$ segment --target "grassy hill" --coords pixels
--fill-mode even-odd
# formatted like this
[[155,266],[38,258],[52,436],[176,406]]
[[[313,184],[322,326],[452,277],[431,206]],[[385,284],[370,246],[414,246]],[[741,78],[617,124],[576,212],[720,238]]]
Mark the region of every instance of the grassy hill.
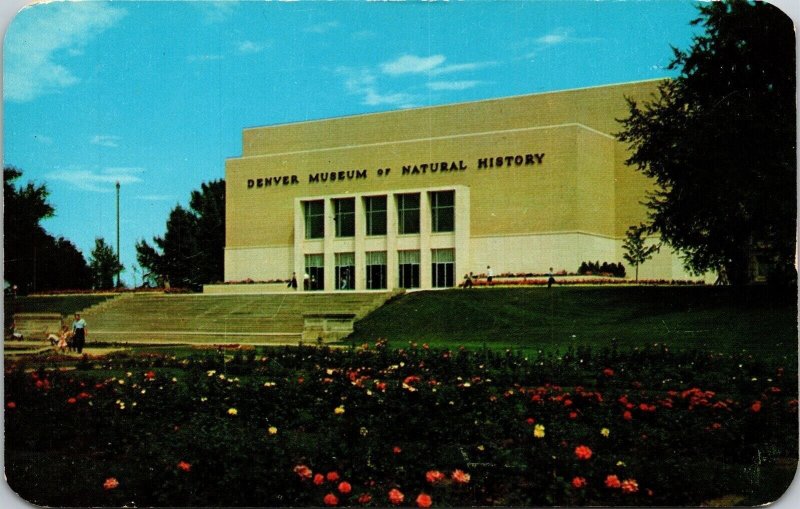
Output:
[[720,352],[747,351],[765,356],[797,355],[797,315],[796,290],[775,290],[764,287],[737,289],[722,287],[556,287],[550,290],[543,288],[496,288],[413,292],[391,302],[357,323],[352,340],[358,342],[386,338],[391,341],[428,343],[432,346],[461,345],[472,347],[515,348],[552,350],[581,345],[606,346],[615,338],[619,347],[632,347],[659,342],[678,348],[706,348]]

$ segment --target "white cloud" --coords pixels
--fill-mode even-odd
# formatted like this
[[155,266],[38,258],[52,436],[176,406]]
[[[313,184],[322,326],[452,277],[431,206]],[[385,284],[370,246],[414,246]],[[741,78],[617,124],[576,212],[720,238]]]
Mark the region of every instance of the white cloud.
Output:
[[263,43],[257,43],[249,40],[238,43],[237,48],[238,53],[243,54],[253,54],[258,53],[264,50],[268,45]]
[[371,30],[363,30],[354,33],[351,35],[352,39],[357,40],[364,40],[374,38],[379,34]]
[[176,198],[172,195],[146,194],[148,195],[139,195],[135,197],[135,199],[145,201],[172,201]]
[[435,91],[455,91],[464,90],[475,87],[477,85],[482,82],[475,80],[470,80],[468,81],[435,81],[427,83],[428,88]]
[[337,68],[337,73],[345,75],[345,87],[350,94],[362,96],[362,104],[371,106],[392,105],[402,108],[407,108],[414,107],[416,102],[416,96],[405,92],[395,92],[383,93],[378,90],[377,80],[374,74],[370,71],[366,69],[355,69],[344,67]]
[[226,21],[231,17],[238,2],[237,0],[230,0],[222,1],[219,0],[215,1],[196,1],[190,2],[200,10],[203,21],[207,24],[214,24]]
[[186,60],[191,63],[198,62],[204,62],[220,60],[224,57],[222,55],[214,54],[207,54],[205,55],[190,55],[186,57]]
[[90,138],[90,143],[96,145],[107,147],[118,147],[121,137],[117,136],[109,135],[95,135]]
[[560,32],[552,32],[543,36],[539,37],[534,41],[539,44],[548,45],[552,45],[559,44],[565,42],[569,39],[568,33],[565,30]]
[[485,62],[477,62],[458,64],[454,64],[433,68],[427,74],[434,76],[458,72],[473,71],[492,66],[497,64],[497,62],[491,61]]
[[329,31],[338,27],[340,23],[337,21],[329,21],[306,27],[303,32],[323,34]]
[[383,73],[391,75],[414,74],[428,72],[442,64],[446,58],[442,55],[433,55],[429,57],[420,57],[412,55],[404,55],[393,61],[384,63],[380,66]]
[[54,171],[45,175],[45,179],[63,182],[75,188],[86,191],[106,193],[114,191],[117,181],[122,185],[141,183],[142,179],[135,174],[141,173],[145,170],[141,168],[106,168],[99,171],[95,169],[91,170],[80,168],[71,167],[66,169]]
[[53,138],[48,136],[39,134],[37,134],[33,135],[33,137],[36,142],[46,145],[52,145],[54,140],[53,139]]
[[58,60],[63,57],[78,58],[83,48],[100,33],[112,27],[127,14],[125,10],[106,3],[92,2],[59,2],[31,6],[22,12],[12,21],[5,38],[5,58],[4,95],[9,101],[22,102],[30,101],[44,94],[51,93],[77,84],[82,80]]

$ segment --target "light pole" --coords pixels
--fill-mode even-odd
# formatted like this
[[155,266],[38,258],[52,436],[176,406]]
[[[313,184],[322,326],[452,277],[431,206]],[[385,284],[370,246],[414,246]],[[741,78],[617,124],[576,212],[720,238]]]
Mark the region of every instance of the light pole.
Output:
[[116,271],[117,279],[116,285],[118,289],[120,285],[120,268],[119,270],[120,262],[120,200],[120,183],[118,180],[116,183],[116,241],[117,269]]

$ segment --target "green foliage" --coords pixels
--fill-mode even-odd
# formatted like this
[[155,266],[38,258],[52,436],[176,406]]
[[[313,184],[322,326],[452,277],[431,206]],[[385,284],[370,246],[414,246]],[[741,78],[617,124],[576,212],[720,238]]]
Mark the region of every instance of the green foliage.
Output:
[[36,185],[30,182],[23,186],[17,186],[14,182],[22,176],[21,170],[12,167],[4,167],[4,277],[10,284],[18,286],[20,294],[36,291],[56,289],[77,289],[88,288],[90,284],[89,268],[81,252],[68,240],[61,237],[56,238],[47,233],[41,225],[41,221],[53,216],[55,212],[52,206],[47,202],[48,191],[45,185]]
[[92,283],[94,288],[99,289],[109,289],[114,287],[116,275],[124,269],[112,247],[105,243],[104,239],[101,237],[95,239],[95,247],[91,253],[90,266],[92,274]]
[[136,245],[138,263],[147,271],[146,278],[167,282],[172,286],[184,287],[198,289],[204,284],[223,280],[224,273],[225,213],[225,184],[223,179],[207,183],[203,183],[200,190],[191,192],[190,209],[186,210],[179,205],[172,210],[168,219],[164,237],[154,237],[155,248],[143,240]]
[[589,262],[583,262],[581,264],[577,272],[580,275],[611,275],[614,277],[625,277],[626,272],[623,264],[611,262],[612,263],[604,262],[600,263],[599,261]]
[[784,277],[796,278],[793,267],[796,223],[796,176],[795,37],[792,21],[776,7],[765,3],[732,0],[700,4],[698,18],[691,23],[706,29],[686,52],[675,48],[670,68],[682,71],[678,78],[662,82],[657,97],[640,105],[629,99],[629,117],[621,121],[624,129],[617,137],[630,145],[632,155],[626,162],[655,180],[659,190],[649,195],[650,229],[684,254],[687,267],[699,273],[716,269],[736,285],[750,282],[756,257],[775,267]]
[[628,227],[623,245],[624,252],[623,256],[626,261],[635,267],[635,279],[638,283],[638,274],[639,266],[651,258],[656,253],[660,250],[660,244],[654,244],[647,246],[645,234],[648,228],[643,224]]

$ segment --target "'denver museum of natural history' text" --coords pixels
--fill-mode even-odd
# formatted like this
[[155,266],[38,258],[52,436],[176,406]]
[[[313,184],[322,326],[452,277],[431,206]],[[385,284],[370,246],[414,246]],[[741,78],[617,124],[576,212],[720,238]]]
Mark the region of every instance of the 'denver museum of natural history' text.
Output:
[[[226,220],[225,281],[284,280],[296,272],[301,291],[305,274],[315,290],[421,288],[458,286],[465,273],[520,273],[575,272],[583,261],[623,261],[622,243],[628,227],[646,221],[645,198],[654,183],[625,163],[629,152],[613,135],[622,128],[617,120],[628,116],[626,97],[647,101],[656,90],[656,80],[464,103],[244,129],[242,156],[226,161]],[[689,278],[676,254],[664,249],[640,268],[640,277],[667,279]]]

